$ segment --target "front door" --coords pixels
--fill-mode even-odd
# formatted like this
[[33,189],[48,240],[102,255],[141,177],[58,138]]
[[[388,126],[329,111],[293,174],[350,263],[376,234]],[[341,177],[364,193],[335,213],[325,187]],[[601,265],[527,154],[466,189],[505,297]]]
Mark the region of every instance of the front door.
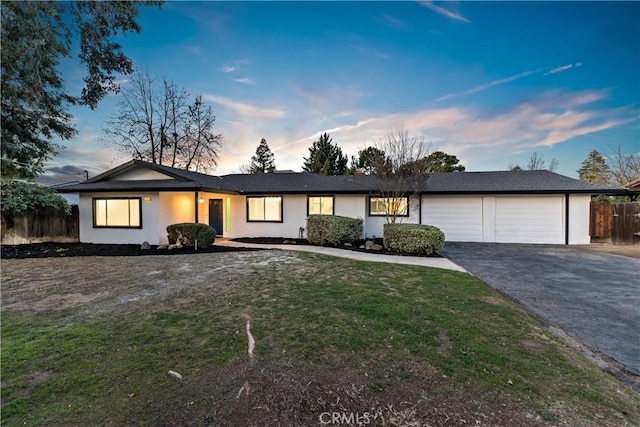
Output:
[[209,225],[215,229],[217,235],[223,235],[223,199],[209,199]]

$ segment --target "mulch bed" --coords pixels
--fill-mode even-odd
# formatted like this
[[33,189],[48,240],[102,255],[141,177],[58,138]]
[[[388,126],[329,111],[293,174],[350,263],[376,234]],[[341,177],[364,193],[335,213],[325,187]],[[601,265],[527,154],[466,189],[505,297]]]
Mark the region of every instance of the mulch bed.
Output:
[[142,250],[140,244],[97,244],[75,243],[60,243],[48,242],[46,243],[39,243],[16,245],[3,245],[0,249],[0,255],[2,259],[46,258],[53,257],[110,256],[137,256],[194,254],[251,251],[256,251],[262,249],[250,248],[239,248],[220,246],[215,245],[207,248],[199,248],[197,252],[193,247],[188,247],[178,248],[170,250],[166,249],[158,249],[153,244],[149,250]]
[[[215,245],[207,248],[199,248],[197,252],[193,247],[187,247],[172,249],[160,249],[153,244],[149,250],[142,250],[139,244],[99,244],[77,243],[63,243],[48,242],[16,245],[1,245],[0,250],[1,259],[49,258],[54,257],[117,256],[134,256],[169,255],[234,252],[264,250],[257,248],[228,247]],[[259,238],[240,238],[232,240],[243,243],[268,244],[303,245],[311,245],[306,239],[294,239],[261,237]],[[328,247],[372,254],[393,255],[403,256],[384,249],[377,251],[360,248],[365,244],[364,240],[355,242],[350,246],[341,246],[323,245]],[[375,239],[374,243],[382,245],[382,239]],[[428,257],[442,257],[439,253],[434,253]]]
[[[349,246],[321,245],[327,247],[366,253],[374,254],[404,256],[416,256],[442,258],[442,256],[437,252],[430,255],[400,254],[384,249],[379,251],[373,250],[368,250],[362,247],[365,245],[366,240],[360,240],[353,243]],[[241,238],[233,239],[233,241],[244,243],[267,244],[311,245],[306,239],[290,239],[279,237],[259,237],[257,238]],[[377,238],[375,239],[368,239],[379,245],[383,246],[383,238]]]

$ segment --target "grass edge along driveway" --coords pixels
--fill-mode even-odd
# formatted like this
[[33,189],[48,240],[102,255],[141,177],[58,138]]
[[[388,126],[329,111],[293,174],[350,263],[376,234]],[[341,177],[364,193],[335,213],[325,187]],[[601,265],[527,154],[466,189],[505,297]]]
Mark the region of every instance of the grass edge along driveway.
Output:
[[[467,274],[420,267],[361,262],[319,255],[274,251],[240,254],[206,254],[177,257],[93,258],[3,261],[2,364],[3,425],[118,424],[317,425],[323,413],[367,414],[372,424],[408,423],[502,425],[634,425],[640,422],[639,396],[606,374],[581,355],[552,336],[508,300]],[[254,358],[247,355],[247,319],[256,345]],[[182,380],[167,374],[171,370],[181,373]]]

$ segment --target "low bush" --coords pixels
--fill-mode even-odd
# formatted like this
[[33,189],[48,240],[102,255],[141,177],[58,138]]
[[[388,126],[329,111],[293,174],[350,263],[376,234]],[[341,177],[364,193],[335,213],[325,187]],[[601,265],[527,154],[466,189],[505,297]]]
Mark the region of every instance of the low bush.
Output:
[[385,224],[383,230],[384,246],[391,251],[401,253],[430,255],[444,247],[445,235],[438,227],[428,225],[410,224]]
[[195,242],[197,241],[198,246],[203,248],[211,246],[215,242],[216,230],[209,225],[197,223],[179,223],[167,226],[166,231],[167,229],[169,243],[174,244],[179,242],[183,246],[195,246]]
[[362,234],[362,219],[356,219],[347,217],[330,215],[309,215],[307,219],[307,239],[310,243],[319,245],[326,244],[341,245],[341,244],[354,242],[360,238]]

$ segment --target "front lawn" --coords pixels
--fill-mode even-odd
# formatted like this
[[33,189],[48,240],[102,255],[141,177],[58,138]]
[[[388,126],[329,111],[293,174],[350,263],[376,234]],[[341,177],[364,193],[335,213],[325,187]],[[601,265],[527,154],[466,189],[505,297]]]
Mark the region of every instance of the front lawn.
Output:
[[[196,254],[173,257],[93,257],[2,260],[2,424],[8,425],[318,425],[333,415],[374,425],[569,425],[637,425],[640,421],[640,397],[550,334],[505,299],[467,274],[411,266],[368,263],[311,254],[276,251]],[[254,356],[248,355],[247,321],[255,346]]]

